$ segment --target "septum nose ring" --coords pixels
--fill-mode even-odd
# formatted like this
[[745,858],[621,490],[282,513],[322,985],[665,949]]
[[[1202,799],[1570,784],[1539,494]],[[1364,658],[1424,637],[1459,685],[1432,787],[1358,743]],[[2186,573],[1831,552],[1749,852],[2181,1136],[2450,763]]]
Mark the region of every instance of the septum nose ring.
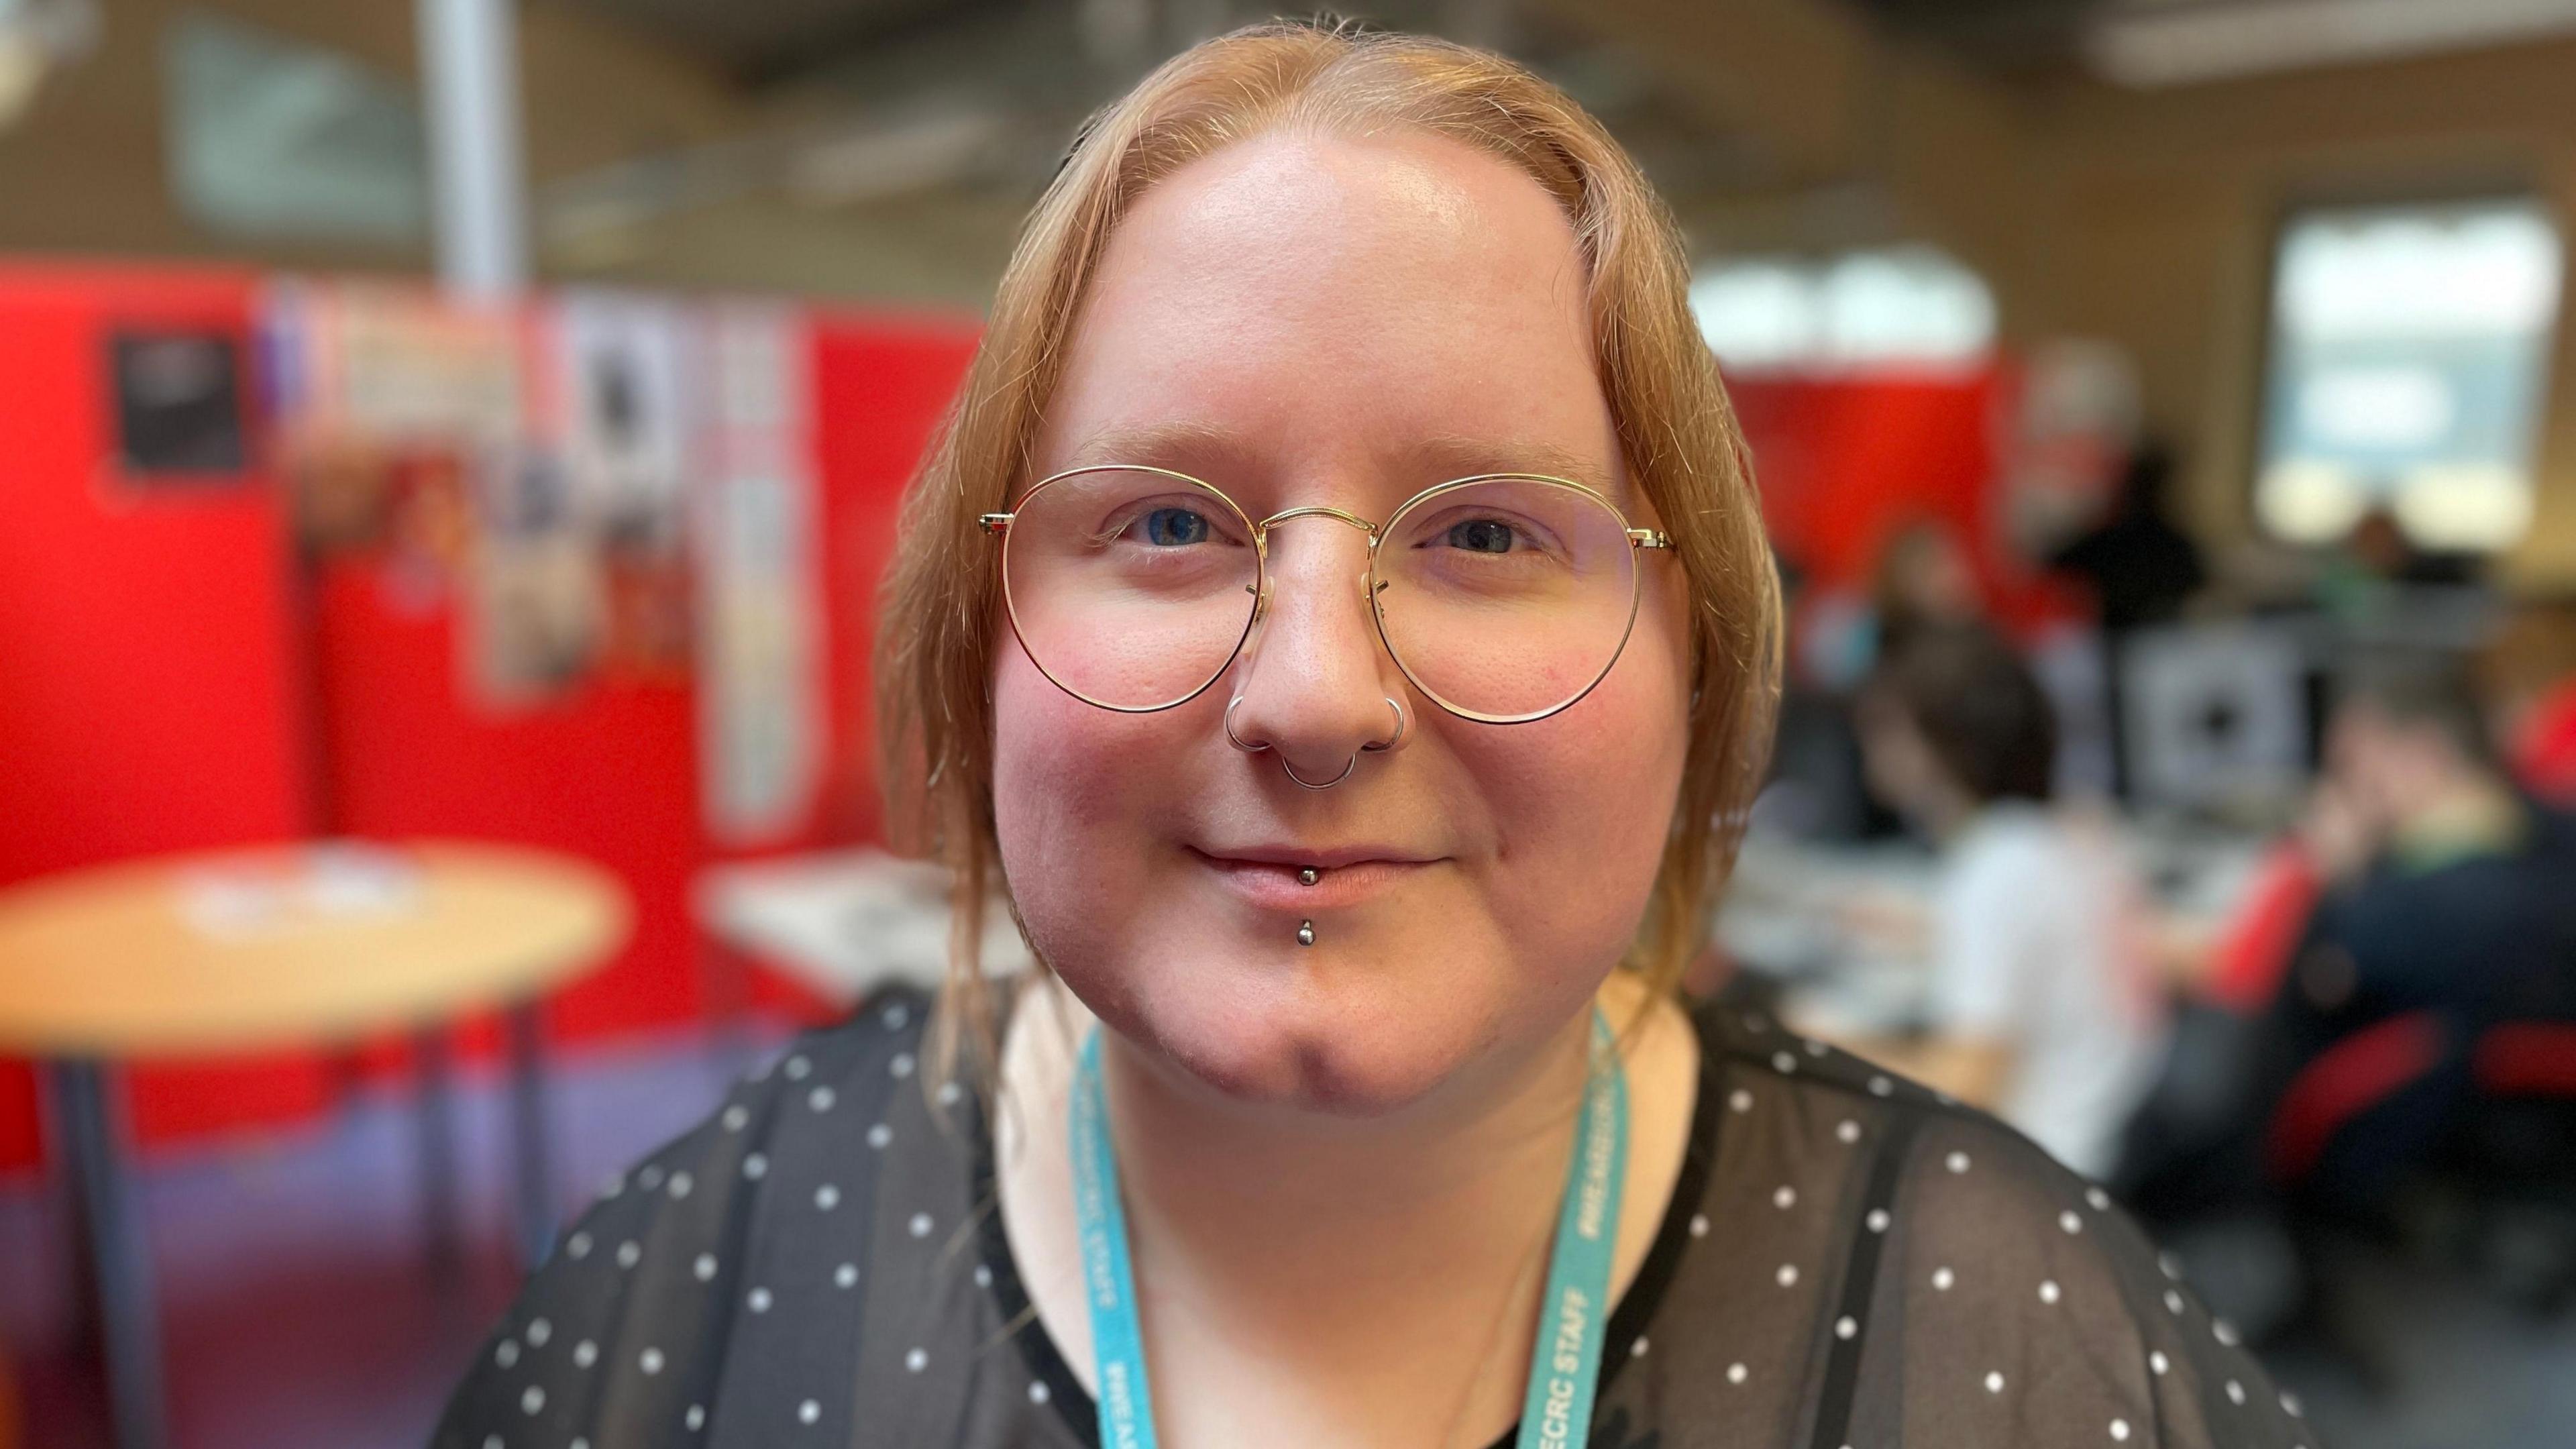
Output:
[[[1331,779],[1319,782],[1309,780],[1299,775],[1283,754],[1278,760],[1282,770],[1295,784],[1311,790],[1331,788],[1349,777],[1355,769],[1359,754],[1391,751],[1402,743],[1409,730],[1409,719],[1401,704],[1391,696],[1383,696],[1395,717],[1395,731],[1386,739],[1365,743],[1346,762],[1344,769]],[[1237,734],[1232,724],[1233,713],[1243,698],[1238,695],[1229,701],[1224,714],[1224,731],[1231,745],[1244,752],[1254,754],[1273,750],[1269,742],[1248,743]]]

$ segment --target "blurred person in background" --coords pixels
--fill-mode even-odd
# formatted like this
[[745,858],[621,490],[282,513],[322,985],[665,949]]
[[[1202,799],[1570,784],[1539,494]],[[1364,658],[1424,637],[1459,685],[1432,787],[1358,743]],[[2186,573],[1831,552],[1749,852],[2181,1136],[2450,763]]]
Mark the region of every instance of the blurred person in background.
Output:
[[1894,531],[1882,550],[1872,580],[1869,636],[1854,678],[1865,678],[1869,669],[1901,652],[1909,641],[1922,631],[1982,621],[1986,614],[1973,565],[1955,529],[1939,519],[1917,518]]
[[1892,529],[1878,553],[1865,598],[1855,592],[1819,589],[1803,590],[1799,613],[1794,618],[1794,662],[1809,681],[1846,697],[1858,688],[1874,666],[1920,627],[1979,621],[1986,615],[1976,576],[1963,543],[1948,522],[1917,516]]
[[2169,446],[2149,438],[2132,451],[2101,516],[2079,534],[2046,550],[2047,567],[2082,579],[2093,599],[2099,640],[2060,640],[2057,659],[2042,657],[2043,678],[2058,706],[2061,722],[2076,728],[2079,747],[2084,726],[2090,724],[2096,753],[2088,773],[2108,790],[2127,794],[2124,677],[2129,642],[2138,631],[2176,623],[2209,579],[2199,548],[2167,518],[2167,496],[2177,462]]
[[2476,1137],[2501,1099],[2538,1096],[2576,1105],[2576,815],[2531,799],[2496,756],[2493,728],[2460,666],[2443,660],[2400,658],[2366,660],[2339,680],[2322,774],[2301,827],[2276,858],[2277,883],[2220,961],[2208,995],[2239,1015],[2238,1039],[2206,1057],[2200,1080],[2159,1096],[2135,1143],[2131,1198],[2160,1221],[2202,1220],[2280,1199],[2342,1222],[2383,1223],[2402,1185],[2431,1169],[2576,1178],[2576,1161],[2479,1161]]
[[1939,850],[1942,864],[1927,933],[1930,961],[1927,1036],[1920,1042],[1882,1044],[1880,1050],[1921,1080],[1993,1109],[2080,1173],[2103,1174],[2113,1165],[2121,1131],[2156,1070],[2162,1039],[2160,999],[2144,947],[2140,886],[2100,821],[2079,818],[2051,802],[2057,730],[2049,702],[2029,670],[2003,639],[1980,627],[1952,626],[1919,630],[1876,671],[1860,702],[1861,735],[1871,787]]
[[1789,602],[1791,639],[1775,769],[1779,786],[1763,803],[1765,823],[1808,838],[1857,839],[1901,835],[1904,823],[1887,802],[1867,787],[1854,710],[1857,695],[1874,668],[1921,631],[1983,621],[1984,601],[1965,546],[1948,522],[1917,516],[1892,529],[1879,552],[1866,597],[1847,591],[1798,587]]
[[[1047,971],[989,982],[965,933],[940,1000],[891,995],[794,1048],[591,1208],[498,1327],[439,1428],[437,1445],[1082,1446],[1789,1445],[1945,1425],[1924,1442],[2292,1445],[2305,1437],[2257,1368],[2157,1273],[2149,1244],[2098,1192],[1989,1119],[1733,1011],[1684,1009],[1670,986],[1700,946],[1768,740],[1778,603],[1743,447],[1688,309],[1681,238],[1630,158],[1565,95],[1495,56],[1426,40],[1285,25],[1194,46],[1093,118],[1028,224],[955,413],[907,507],[879,639],[889,781],[927,810],[968,924],[998,887]],[[2245,1412],[2209,1415],[2223,1382]]]
[[2185,604],[2208,580],[2198,546],[2166,517],[2168,488],[2177,466],[2172,450],[2162,443],[2149,439],[2132,454],[2103,516],[2091,527],[2053,550],[2047,560],[2050,566],[2085,579],[2095,598],[2100,625],[2116,652],[2118,639],[2131,630],[2179,621]]
[[[2576,817],[2527,798],[2495,755],[2491,727],[2460,669],[2437,662],[2400,661],[2369,664],[2346,679],[2329,728],[2326,770],[2301,838],[2324,889],[2273,1005],[2274,1048],[2293,1072],[2270,1116],[2264,1153],[2271,1176],[2348,1214],[2367,1215],[2457,1132],[2479,1096],[2476,1054],[2485,1034],[2509,1023],[2576,1021]],[[2353,1063],[2378,1064],[2370,1093],[2335,1090],[2360,1070]]]
[[2351,620],[2369,620],[2395,611],[2409,589],[2462,589],[2480,584],[2483,569],[2476,555],[2428,550],[2414,541],[2390,506],[2375,503],[2356,520],[2339,545],[2327,551],[2316,586],[2319,603],[2327,613]]

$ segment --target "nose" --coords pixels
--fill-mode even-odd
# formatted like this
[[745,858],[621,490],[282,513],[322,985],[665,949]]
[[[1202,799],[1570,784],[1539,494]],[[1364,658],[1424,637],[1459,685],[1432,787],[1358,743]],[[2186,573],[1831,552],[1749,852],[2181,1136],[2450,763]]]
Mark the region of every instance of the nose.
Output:
[[1268,599],[1234,673],[1230,727],[1242,746],[1272,749],[1298,777],[1317,782],[1334,780],[1365,748],[1390,748],[1405,733],[1389,699],[1404,700],[1405,680],[1380,642],[1367,593],[1367,534],[1337,517],[1311,516],[1276,525],[1269,536]]

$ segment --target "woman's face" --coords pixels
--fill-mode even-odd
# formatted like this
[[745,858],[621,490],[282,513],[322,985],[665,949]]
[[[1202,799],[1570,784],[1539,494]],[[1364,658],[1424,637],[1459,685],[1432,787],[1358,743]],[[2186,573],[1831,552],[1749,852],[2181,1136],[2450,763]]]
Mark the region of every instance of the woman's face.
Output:
[[[1004,630],[994,661],[996,816],[1003,866],[1034,943],[1069,986],[1131,1043],[1236,1098],[1365,1115],[1412,1103],[1477,1064],[1549,1040],[1582,1008],[1635,934],[1665,842],[1687,745],[1686,593],[1671,556],[1639,553],[1644,598],[1628,646],[1596,690],[1552,718],[1499,727],[1456,719],[1413,692],[1378,640],[1365,603],[1366,535],[1327,518],[1283,522],[1269,534],[1271,605],[1227,675],[1187,705],[1133,716],[1086,705],[1051,685]],[[1167,467],[1215,483],[1253,518],[1320,504],[1381,522],[1425,486],[1479,471],[1568,472],[1601,479],[1636,527],[1660,523],[1626,476],[1590,344],[1584,272],[1567,219],[1535,183],[1500,160],[1441,138],[1400,133],[1363,139],[1285,134],[1250,140],[1188,165],[1148,191],[1114,233],[1078,323],[1030,477],[1104,460]],[[1394,731],[1393,696],[1411,721],[1400,748],[1365,754],[1335,788],[1301,789],[1280,767],[1323,781]],[[1223,714],[1236,699],[1234,733],[1273,749],[1250,754],[1229,744]]]

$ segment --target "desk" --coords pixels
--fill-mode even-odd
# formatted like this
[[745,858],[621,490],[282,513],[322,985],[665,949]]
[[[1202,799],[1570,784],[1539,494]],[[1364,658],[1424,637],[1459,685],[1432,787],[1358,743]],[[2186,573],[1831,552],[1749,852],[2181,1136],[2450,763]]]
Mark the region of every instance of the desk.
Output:
[[[1929,929],[1940,873],[1939,858],[1922,846],[1899,840],[1861,844],[1823,844],[1758,833],[1747,838],[1715,923],[1718,939],[1732,958],[1780,985],[1783,1014],[1802,1032],[1842,1043],[1905,1034],[1923,1025],[1930,986]],[[2163,968],[2174,968],[2173,956],[2215,936],[2239,905],[2266,843],[2259,838],[2169,823],[2078,815],[2100,830],[2142,887],[2143,920]]]
[[[937,864],[896,858],[877,849],[858,848],[713,867],[700,875],[693,892],[695,917],[711,937],[784,973],[834,1006],[852,1006],[887,985],[910,984],[936,991],[946,974],[950,913],[947,871]],[[1034,964],[1006,909],[997,902],[987,911],[982,938],[983,970],[994,978],[1026,971]]]
[[[153,1449],[164,1441],[157,1316],[108,1063],[145,1057],[210,1055],[342,1043],[393,1030],[422,1031],[478,1009],[511,1011],[521,1251],[541,1254],[556,1225],[548,1190],[535,1003],[548,991],[603,962],[626,938],[632,914],[623,886],[603,869],[568,857],[515,847],[424,841],[395,849],[341,844],[269,848],[151,858],[39,878],[0,891],[0,1048],[46,1062],[91,1255],[119,1449]],[[425,1095],[443,1112],[444,1064],[435,1050],[424,1059]],[[434,1160],[426,1173],[436,1194],[448,1187]]]

